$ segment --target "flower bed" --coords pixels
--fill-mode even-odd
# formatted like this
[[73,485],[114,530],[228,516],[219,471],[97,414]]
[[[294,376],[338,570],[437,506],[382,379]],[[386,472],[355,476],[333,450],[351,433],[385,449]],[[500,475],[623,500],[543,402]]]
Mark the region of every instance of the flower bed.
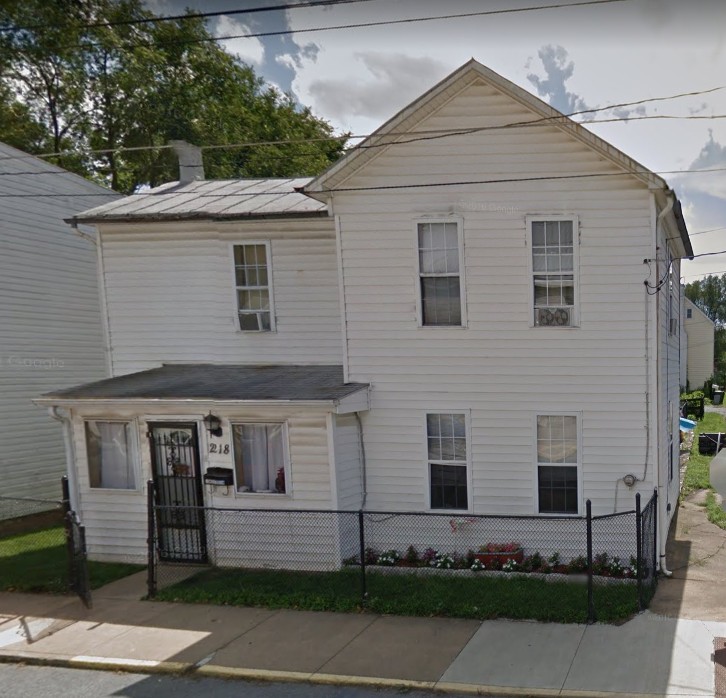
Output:
[[[368,547],[365,552],[365,564],[373,571],[407,572],[416,574],[427,573],[437,570],[447,570],[468,574],[489,573],[515,573],[519,575],[534,575],[541,578],[550,577],[565,578],[586,577],[587,561],[582,555],[563,562],[557,552],[545,559],[538,551],[526,556],[522,546],[518,542],[503,544],[487,544],[476,551],[470,550],[463,554],[455,552],[443,552],[428,547],[421,553],[412,545],[402,554],[394,549],[379,551]],[[593,574],[601,578],[617,580],[635,580],[637,575],[637,562],[632,556],[629,564],[625,564],[617,557],[612,557],[605,553],[600,553],[593,558]],[[360,565],[360,557],[354,556],[344,561],[344,565]]]

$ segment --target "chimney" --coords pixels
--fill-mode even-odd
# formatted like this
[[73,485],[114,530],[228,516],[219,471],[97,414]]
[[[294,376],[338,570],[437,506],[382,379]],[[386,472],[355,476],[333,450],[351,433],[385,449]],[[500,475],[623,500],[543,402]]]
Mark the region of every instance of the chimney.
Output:
[[178,157],[179,165],[179,182],[183,184],[204,179],[204,169],[203,165],[202,152],[200,148],[185,141],[181,140],[172,140],[168,142],[173,148]]

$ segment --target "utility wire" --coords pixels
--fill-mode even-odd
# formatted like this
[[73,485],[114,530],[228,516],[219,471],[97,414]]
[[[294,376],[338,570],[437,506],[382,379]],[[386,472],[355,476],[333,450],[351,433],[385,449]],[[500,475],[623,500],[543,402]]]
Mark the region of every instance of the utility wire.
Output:
[[[614,104],[529,120],[512,122],[495,126],[485,126],[466,129],[435,129],[418,132],[420,135],[401,141],[390,141],[366,145],[354,145],[346,150],[381,147],[449,136],[464,135],[485,131],[527,127],[558,122],[576,116],[631,106],[711,93],[725,89],[725,85],[701,90]],[[253,147],[306,144],[348,139],[355,140],[368,138],[376,134],[341,134],[323,137],[235,143],[200,146],[202,150],[249,148]],[[166,145],[122,147],[110,149],[98,149],[84,150],[82,154],[101,154],[170,149],[175,146]],[[34,155],[2,156],[0,160],[47,158],[70,154],[78,154],[77,150],[65,150]],[[582,125],[597,123],[610,123],[616,121],[629,122],[632,117],[619,117],[614,119],[573,122]],[[411,135],[411,131],[391,131],[381,136],[390,137]],[[694,118],[692,115],[669,117],[683,119]],[[700,118],[726,118],[726,114]]]
[[[369,2],[373,0],[304,0],[300,2],[248,8],[249,9],[234,9],[223,11],[194,13],[166,16],[157,16],[139,19],[96,22],[78,25],[78,29],[107,27],[128,26],[189,19],[213,18],[224,16],[251,14],[274,11],[283,11],[301,8],[320,7],[327,7],[365,2]],[[0,32],[9,32],[30,31],[49,28],[53,26],[48,24],[37,24],[20,26],[0,27]]]
[[[356,187],[325,189],[321,193],[351,192],[358,191],[380,191],[473,185],[564,180],[607,177],[621,177],[642,174],[697,174],[707,172],[725,172],[726,168],[711,168],[702,170],[680,170],[666,171],[632,170],[620,172],[592,173],[581,173],[569,175],[547,175],[528,177],[515,177],[480,180],[462,180],[447,182],[443,181],[392,185],[382,185],[366,187]],[[255,191],[247,194],[242,190],[234,193],[219,194],[188,191],[180,192],[186,194],[194,194],[198,198],[218,198],[230,196],[257,195],[277,195],[293,193],[289,191]],[[54,193],[44,194],[37,192],[32,194],[0,194],[0,198],[18,198],[42,196],[61,197],[68,197],[107,196],[107,193],[97,194],[58,194]],[[177,192],[168,189],[159,192],[151,191],[135,193],[127,196],[163,196]],[[295,179],[295,177],[277,177],[273,178],[235,178],[260,180],[269,179]],[[69,172],[53,173],[51,174],[75,174]]]
[[[248,38],[261,38],[265,37],[361,28],[388,26],[482,16],[487,16],[564,8],[629,2],[633,0],[583,0],[578,2],[553,4],[495,10],[460,13],[423,17],[410,17],[393,20],[385,20],[344,24],[340,25],[280,30],[219,36],[210,36],[201,38],[173,40],[155,42],[153,46],[188,45]],[[132,50],[138,47],[148,47],[153,45],[147,42],[127,42],[115,48],[123,50]],[[98,41],[78,44],[67,44],[62,48],[77,48],[81,49],[99,45]]]

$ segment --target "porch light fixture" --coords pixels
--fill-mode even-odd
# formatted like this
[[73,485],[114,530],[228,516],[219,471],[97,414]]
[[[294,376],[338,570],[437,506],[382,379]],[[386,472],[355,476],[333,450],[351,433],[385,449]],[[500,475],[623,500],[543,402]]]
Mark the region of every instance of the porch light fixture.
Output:
[[220,418],[214,415],[210,412],[203,420],[210,434],[217,437],[221,437],[223,433],[221,426],[221,422]]

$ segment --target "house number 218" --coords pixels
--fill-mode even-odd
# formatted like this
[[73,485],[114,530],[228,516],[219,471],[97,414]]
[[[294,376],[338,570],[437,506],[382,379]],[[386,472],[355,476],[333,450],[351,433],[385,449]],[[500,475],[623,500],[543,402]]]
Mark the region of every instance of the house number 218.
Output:
[[209,446],[209,453],[216,453],[226,455],[230,453],[230,448],[229,444],[221,444],[211,443]]

